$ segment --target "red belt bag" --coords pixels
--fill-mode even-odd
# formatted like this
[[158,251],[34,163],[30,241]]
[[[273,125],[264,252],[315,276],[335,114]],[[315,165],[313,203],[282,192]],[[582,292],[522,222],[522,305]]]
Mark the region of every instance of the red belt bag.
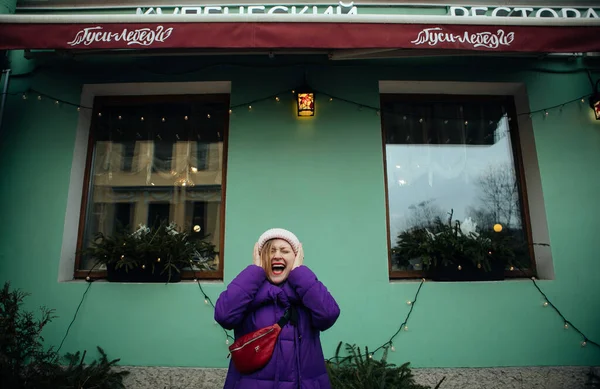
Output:
[[291,313],[288,308],[277,323],[242,336],[235,341],[229,348],[230,353],[233,363],[238,371],[243,374],[249,374],[261,369],[270,361],[276,344],[277,339],[282,329],[290,320]]

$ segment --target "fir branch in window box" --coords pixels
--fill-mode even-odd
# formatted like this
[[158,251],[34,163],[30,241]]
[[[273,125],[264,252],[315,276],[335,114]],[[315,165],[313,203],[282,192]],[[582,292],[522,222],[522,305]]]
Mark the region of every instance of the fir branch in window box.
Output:
[[477,231],[477,225],[469,217],[463,221],[453,220],[452,210],[446,222],[437,217],[432,225],[425,227],[417,227],[409,229],[399,234],[396,247],[392,249],[393,259],[396,264],[401,265],[410,260],[420,260],[428,276],[437,281],[465,281],[498,280],[504,279],[504,269],[515,262],[515,250],[517,246],[508,232]]
[[162,222],[158,226],[150,228],[141,224],[138,229],[132,233],[122,229],[110,236],[99,232],[89,247],[82,252],[95,262],[106,265],[107,271],[107,277],[108,281],[125,282],[179,282],[181,278],[181,271],[186,268],[202,271],[216,270],[213,261],[216,255],[215,245],[206,240],[207,236],[197,239],[192,238],[188,233],[181,231],[175,223]]

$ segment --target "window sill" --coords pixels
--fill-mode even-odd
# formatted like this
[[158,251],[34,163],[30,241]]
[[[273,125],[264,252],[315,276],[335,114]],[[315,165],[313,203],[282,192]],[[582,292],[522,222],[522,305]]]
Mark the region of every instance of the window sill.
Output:
[[[223,283],[223,277],[222,273],[218,271],[208,272],[196,272],[196,274],[192,271],[183,271],[182,276],[180,281],[172,284],[185,283],[196,283],[195,276],[201,273],[202,277],[198,277],[201,283]],[[86,281],[86,278],[89,276],[91,280],[97,281],[101,281],[120,284],[127,284],[131,283],[140,284],[147,284],[152,282],[111,282],[107,280],[107,271],[95,271],[90,273],[89,270],[76,270],[72,281]],[[156,282],[159,284],[162,282]]]
[[389,278],[390,283],[419,282],[424,279],[428,282],[447,283],[462,283],[469,282],[467,283],[480,282],[502,282],[520,280],[529,280],[532,276],[536,276],[534,271],[528,270],[520,272],[518,271],[505,271],[503,280],[467,280],[463,281],[459,280],[455,281],[435,281],[429,278],[425,271],[414,271],[406,270],[404,271],[390,271]]

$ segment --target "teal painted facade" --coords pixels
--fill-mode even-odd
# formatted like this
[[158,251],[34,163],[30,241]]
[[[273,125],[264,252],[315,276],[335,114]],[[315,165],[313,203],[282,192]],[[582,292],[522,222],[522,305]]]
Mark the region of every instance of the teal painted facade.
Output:
[[[296,87],[303,81],[305,71],[313,88],[369,106],[379,105],[378,80],[478,81],[525,82],[532,111],[548,107],[591,93],[586,71],[567,72],[584,66],[574,61],[540,61],[499,58],[450,58],[330,63],[318,57],[274,58],[213,58],[133,60],[99,58],[82,62],[56,61],[30,74],[16,52],[0,140],[0,279],[31,293],[26,308],[35,310],[40,304],[55,309],[58,316],[43,333],[49,345],[59,345],[87,286],[84,281],[57,282],[78,113],[74,107],[56,106],[52,100],[22,99],[20,92],[31,88],[66,101],[79,102],[83,84],[129,82],[232,81],[231,104],[236,105]],[[322,336],[325,355],[332,356],[339,340],[373,348],[387,341],[405,317],[418,286],[417,281],[390,281],[388,274],[384,177],[380,117],[373,111],[316,95],[316,117],[299,120],[296,116],[292,94],[253,104],[253,109],[236,108],[230,119],[227,171],[224,281],[201,284],[214,301],[230,280],[252,261],[252,246],[265,229],[278,226],[293,230],[304,244],[306,261],[335,296],[342,310],[339,322]],[[567,365],[599,365],[600,349],[580,346],[581,338],[572,330],[563,330],[563,322],[551,309],[542,307],[543,300],[530,281],[526,279],[497,282],[461,283],[425,282],[408,326],[396,339],[392,362],[410,361],[414,367],[465,367]],[[587,103],[576,102],[551,112],[547,119],[540,114],[532,117],[556,279],[538,281],[550,299],[591,339],[600,339],[600,301],[597,278],[600,271],[597,242],[600,183],[600,122],[595,121]],[[224,332],[214,323],[212,307],[206,305],[196,283],[162,284],[126,284],[94,282],[64,343],[62,351],[93,350],[97,344],[124,365],[225,367],[228,363]]]

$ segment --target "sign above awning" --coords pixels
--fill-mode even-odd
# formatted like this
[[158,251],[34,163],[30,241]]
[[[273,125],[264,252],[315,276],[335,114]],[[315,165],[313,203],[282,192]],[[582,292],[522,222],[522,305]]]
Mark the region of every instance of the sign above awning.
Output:
[[443,16],[405,15],[328,15],[254,14],[221,14],[203,18],[192,15],[0,15],[0,49],[71,49],[75,50],[98,49],[344,49],[444,49],[499,52],[531,52],[560,53],[600,52],[600,19],[569,18],[537,19],[523,18],[479,17],[448,18]]

